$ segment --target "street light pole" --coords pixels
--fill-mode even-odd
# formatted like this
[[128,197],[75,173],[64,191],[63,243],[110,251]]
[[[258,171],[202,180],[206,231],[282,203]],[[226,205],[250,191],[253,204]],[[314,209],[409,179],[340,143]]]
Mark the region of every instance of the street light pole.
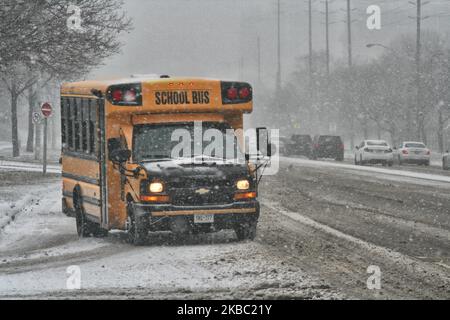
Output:
[[423,125],[423,116],[420,116],[421,111],[422,107],[422,101],[421,70],[421,31],[422,9],[421,11],[422,4],[421,0],[417,0],[417,6],[416,4],[417,10],[417,32],[416,55],[416,83],[417,89],[416,112],[416,120],[418,125],[417,132],[417,139],[420,141],[426,137],[422,137]]

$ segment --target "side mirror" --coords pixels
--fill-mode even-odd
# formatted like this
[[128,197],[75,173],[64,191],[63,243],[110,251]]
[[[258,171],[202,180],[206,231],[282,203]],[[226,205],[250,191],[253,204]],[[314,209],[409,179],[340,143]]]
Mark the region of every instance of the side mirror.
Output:
[[123,148],[121,142],[120,138],[112,138],[108,140],[108,148],[109,160],[113,162],[113,163],[120,164],[124,163],[130,159],[131,155],[131,151]]
[[359,150],[360,149],[359,146],[354,147],[357,149],[355,150]]
[[130,159],[131,155],[131,151],[126,149],[118,149],[113,151],[109,154],[109,158],[113,163],[120,164],[127,162]]
[[[263,154],[265,153],[261,151],[261,147],[263,144],[265,149],[267,157],[271,158],[273,154],[272,151],[272,145],[270,141],[269,132],[267,128],[262,127],[256,129],[257,141],[257,150],[259,154],[260,152]],[[263,136],[262,134],[265,130],[265,134]]]

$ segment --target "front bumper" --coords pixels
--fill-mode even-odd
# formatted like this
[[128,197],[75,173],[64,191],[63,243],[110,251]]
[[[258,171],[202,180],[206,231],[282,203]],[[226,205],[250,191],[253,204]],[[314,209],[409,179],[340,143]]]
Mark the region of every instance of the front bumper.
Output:
[[259,202],[255,200],[256,201],[235,202],[231,204],[223,205],[193,206],[176,206],[168,204],[134,204],[134,211],[136,215],[147,220],[152,230],[169,230],[172,222],[176,220],[178,221],[183,220],[189,225],[194,226],[194,217],[197,215],[214,215],[214,223],[212,224],[216,230],[231,228],[239,224],[249,223],[253,223],[258,221],[260,214],[260,207]]
[[431,161],[430,160],[430,156],[424,155],[401,155],[400,157],[401,161],[406,162],[423,162],[423,163]]

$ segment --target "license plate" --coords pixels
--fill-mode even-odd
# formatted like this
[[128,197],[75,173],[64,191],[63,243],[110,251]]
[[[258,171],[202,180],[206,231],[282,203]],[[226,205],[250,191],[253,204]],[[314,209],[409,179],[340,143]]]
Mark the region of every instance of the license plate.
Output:
[[415,154],[419,155],[420,154],[423,152],[419,151],[415,151]]
[[197,224],[201,224],[214,223],[214,215],[210,214],[212,215],[195,215],[194,218],[194,223]]

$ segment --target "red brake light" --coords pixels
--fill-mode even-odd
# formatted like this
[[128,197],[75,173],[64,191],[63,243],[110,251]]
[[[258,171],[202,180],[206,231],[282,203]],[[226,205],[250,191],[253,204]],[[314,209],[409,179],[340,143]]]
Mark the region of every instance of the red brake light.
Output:
[[249,97],[250,93],[250,91],[248,87],[244,87],[239,91],[239,95],[241,99],[245,99]]
[[227,91],[227,98],[231,100],[236,100],[238,95],[238,90],[235,88],[229,88]]
[[139,83],[135,83],[133,84],[128,84],[114,85],[109,88],[107,92],[106,99],[114,105],[117,106],[142,106],[143,102],[142,91],[142,85]]
[[406,155],[409,153],[408,150],[403,150],[402,153]]
[[253,91],[251,85],[247,83],[239,82],[221,82],[222,100],[224,104],[237,104],[248,103],[253,100]]
[[429,149],[426,154],[427,155],[431,155],[431,151]]
[[114,102],[119,102],[123,100],[123,93],[121,89],[115,89],[112,93],[112,98]]

